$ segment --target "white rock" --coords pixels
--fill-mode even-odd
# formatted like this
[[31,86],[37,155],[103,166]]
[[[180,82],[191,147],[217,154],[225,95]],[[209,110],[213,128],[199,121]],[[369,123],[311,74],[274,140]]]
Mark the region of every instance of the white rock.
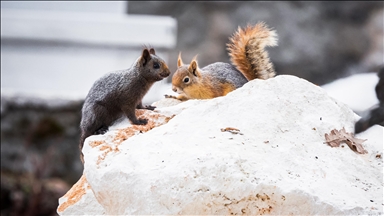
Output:
[[[380,139],[369,137],[369,133],[361,133],[360,138],[369,139],[363,144],[368,154],[359,154],[351,150],[348,146],[333,148],[325,144],[325,134],[332,130],[345,128],[348,133],[354,130],[355,114],[344,104],[330,97],[325,90],[297,77],[286,75],[281,75],[268,80],[254,80],[225,96],[209,100],[192,100],[168,107],[164,103],[154,112],[148,111],[144,114],[156,116],[151,121],[152,126],[163,124],[145,133],[139,133],[120,143],[112,140],[124,138],[121,134],[129,124],[126,118],[115,125],[104,135],[92,136],[87,139],[83,149],[85,160],[84,173],[92,190],[87,190],[87,194],[92,193],[102,209],[97,214],[117,215],[122,214],[256,214],[298,214],[302,215],[315,214],[327,215],[334,214],[383,214],[383,158],[382,143],[377,143]],[[79,201],[57,213],[61,215],[71,215],[81,211],[89,213],[89,205],[94,205],[95,200],[88,199],[89,203]],[[228,127],[235,128],[234,133],[220,130]],[[62,199],[58,208],[66,202]],[[370,133],[374,137],[381,133]]]
[[64,196],[59,199],[59,206],[57,210],[57,213],[64,212],[64,214],[77,215],[104,215],[105,211],[103,207],[99,204],[94,195],[91,188],[88,183],[84,175],[79,179],[79,180]]

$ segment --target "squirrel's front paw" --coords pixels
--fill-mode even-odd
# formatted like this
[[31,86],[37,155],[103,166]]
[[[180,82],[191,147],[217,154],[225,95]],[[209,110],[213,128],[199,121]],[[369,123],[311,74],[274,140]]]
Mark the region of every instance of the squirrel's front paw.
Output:
[[155,106],[148,105],[144,107],[146,108],[144,109],[153,110],[157,107]]
[[165,95],[164,94],[165,98],[170,98],[177,99],[177,97],[172,95]]

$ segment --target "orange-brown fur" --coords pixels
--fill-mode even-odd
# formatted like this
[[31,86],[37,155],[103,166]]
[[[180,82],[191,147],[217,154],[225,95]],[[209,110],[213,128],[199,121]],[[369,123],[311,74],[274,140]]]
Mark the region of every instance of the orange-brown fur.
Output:
[[[204,67],[206,71],[204,71],[199,67],[195,56],[189,65],[185,65],[182,60],[180,53],[177,62],[178,68],[173,76],[172,81],[173,90],[179,93],[177,97],[165,95],[167,97],[181,100],[196,99],[206,99],[223,96],[243,85],[247,81],[255,79],[267,79],[275,76],[275,71],[267,53],[264,48],[267,46],[273,46],[277,45],[277,40],[275,31],[268,28],[265,23],[260,22],[253,26],[249,25],[243,29],[239,27],[237,32],[229,39],[231,41],[227,45],[228,52],[232,63],[237,69],[215,63]],[[228,77],[223,81],[222,73],[220,78],[218,73],[225,70],[226,72],[224,75]],[[239,77],[239,70],[245,77]],[[211,67],[218,65],[213,71]],[[187,77],[190,82],[184,82]],[[206,69],[210,66],[210,70]]]
[[192,98],[207,99],[216,98],[214,97],[224,96],[228,93],[236,89],[233,85],[226,83],[225,83],[220,86],[216,86],[216,89],[211,83],[210,85],[209,80],[205,80],[201,85],[195,85],[184,88],[184,92],[185,92]]
[[[173,86],[176,87],[182,88],[183,92],[175,98],[181,100],[186,100],[190,98],[207,99],[215,98],[216,97],[223,96],[237,88],[229,83],[224,83],[221,85],[213,85],[211,77],[205,76],[201,70],[198,66],[196,59],[196,57],[194,58],[189,66],[185,66],[181,59],[181,55],[179,55],[178,62],[178,72],[173,75],[172,82]],[[184,85],[178,81],[189,75],[189,76],[193,83],[192,85]],[[191,74],[193,74],[192,70],[195,70],[196,77]]]
[[270,61],[268,53],[264,50],[265,46],[273,46],[277,45],[276,33],[272,30],[267,27],[265,23],[260,22],[253,26],[249,25],[243,29],[239,27],[237,32],[230,38],[230,42],[227,46],[231,60],[232,64],[236,66],[246,77],[248,80],[259,79],[267,79],[275,76],[275,72],[272,64]]

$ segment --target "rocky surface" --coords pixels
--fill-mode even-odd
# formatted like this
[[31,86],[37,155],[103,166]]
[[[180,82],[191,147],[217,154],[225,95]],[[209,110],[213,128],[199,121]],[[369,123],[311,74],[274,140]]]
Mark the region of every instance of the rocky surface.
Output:
[[192,100],[181,103],[172,99],[163,99],[155,104],[159,107],[154,111],[138,111],[137,115],[151,119],[147,126],[133,126],[124,118],[111,127],[107,134],[88,137],[83,149],[85,157],[84,173],[78,182],[60,199],[57,211],[59,215],[90,214],[106,215],[117,214],[278,214],[319,214],[323,215],[338,214],[383,214],[383,147],[383,128],[377,125],[358,136],[366,141],[362,144],[367,153],[359,154],[344,144],[340,147],[331,147],[325,143],[325,134],[332,130],[345,128],[347,132],[353,131],[354,122],[359,118],[344,104],[330,97],[325,90],[305,80],[290,75],[283,75],[267,80],[254,80],[226,96],[208,100]]

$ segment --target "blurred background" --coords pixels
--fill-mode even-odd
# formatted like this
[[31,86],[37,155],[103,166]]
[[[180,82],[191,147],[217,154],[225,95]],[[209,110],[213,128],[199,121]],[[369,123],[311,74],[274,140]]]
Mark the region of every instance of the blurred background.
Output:
[[[170,1],[1,1],[1,215],[56,215],[58,201],[81,176],[83,167],[79,158],[78,142],[80,134],[79,125],[83,100],[94,81],[107,72],[129,68],[140,55],[144,45],[154,47],[158,55],[167,62],[172,73],[176,70],[177,56],[181,51],[183,60],[187,64],[197,53],[199,65],[203,66],[217,61],[229,62],[226,46],[229,37],[241,26],[263,21],[278,32],[278,47],[267,48],[278,75],[287,74],[298,76],[320,86],[326,86],[338,79],[361,75],[374,74],[368,79],[355,79],[354,84],[346,87],[356,91],[341,91],[340,98],[345,98],[348,92],[354,92],[348,95],[359,104],[363,104],[356,95],[369,86],[374,86],[378,79],[375,74],[384,63],[384,3],[364,1],[338,2],[312,2],[282,1],[278,2],[216,1],[206,2]],[[165,93],[170,93],[170,78],[156,83],[144,99],[144,104],[149,104],[162,98]],[[373,88],[369,94],[360,96],[375,98]],[[357,113],[361,111],[351,107]]]

